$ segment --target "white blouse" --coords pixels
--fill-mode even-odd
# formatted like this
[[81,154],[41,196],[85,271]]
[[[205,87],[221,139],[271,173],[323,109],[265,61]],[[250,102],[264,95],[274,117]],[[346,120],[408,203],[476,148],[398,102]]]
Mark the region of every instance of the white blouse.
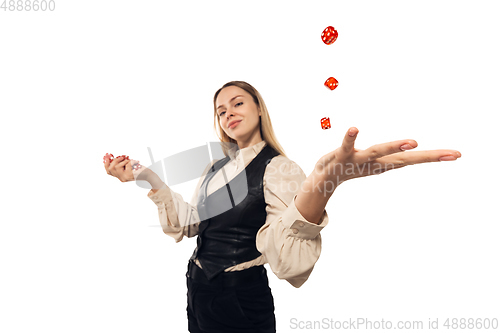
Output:
[[[228,268],[224,271],[237,271],[268,263],[278,278],[286,280],[295,287],[299,287],[308,279],[321,252],[321,239],[320,232],[328,223],[328,216],[325,209],[318,225],[306,220],[295,207],[295,198],[306,177],[301,168],[294,162],[281,154],[273,158],[266,168],[263,180],[263,188],[267,215],[265,223],[256,234],[256,247],[262,255],[255,259]],[[180,194],[176,193],[166,186],[155,193],[151,190],[147,195],[158,207],[160,223],[165,234],[172,237],[178,242],[182,240],[184,236],[191,237],[197,235],[200,221],[197,210],[198,191],[208,171],[217,160],[213,160],[205,169],[190,203],[186,203]],[[237,150],[231,149],[228,153],[230,160],[223,168],[228,182],[238,175],[259,153],[267,145],[264,140],[252,146]],[[208,183],[207,196],[227,184],[220,169]]]

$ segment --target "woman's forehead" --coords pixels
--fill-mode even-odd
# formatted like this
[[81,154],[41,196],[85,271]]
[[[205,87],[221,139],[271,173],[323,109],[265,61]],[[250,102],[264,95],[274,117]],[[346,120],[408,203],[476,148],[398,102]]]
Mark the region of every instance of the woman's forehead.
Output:
[[[242,96],[243,98],[247,98],[251,96],[245,91],[245,90],[235,86],[232,86],[222,89],[217,97],[216,102],[217,107],[227,104],[231,100],[235,97],[238,96]],[[231,88],[237,88],[235,89],[229,89]]]

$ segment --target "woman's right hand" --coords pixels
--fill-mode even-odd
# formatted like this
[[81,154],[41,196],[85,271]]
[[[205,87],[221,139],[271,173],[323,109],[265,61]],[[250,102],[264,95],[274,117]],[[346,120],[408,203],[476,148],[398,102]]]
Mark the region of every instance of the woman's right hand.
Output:
[[146,180],[149,169],[143,166],[138,170],[133,170],[132,165],[139,161],[125,159],[122,155],[110,162],[109,158],[104,157],[104,164],[107,174],[118,178],[121,182],[125,182],[137,180]]

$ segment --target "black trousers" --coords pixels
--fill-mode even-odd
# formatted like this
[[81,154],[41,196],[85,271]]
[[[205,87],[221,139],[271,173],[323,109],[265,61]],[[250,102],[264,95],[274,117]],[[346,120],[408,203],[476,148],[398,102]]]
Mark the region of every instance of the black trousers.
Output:
[[274,300],[268,284],[266,269],[262,266],[257,266],[237,272],[223,272],[209,282],[203,272],[194,262],[190,261],[187,274],[187,293],[188,303],[187,307],[188,327],[190,333],[276,333],[276,327],[274,309]]

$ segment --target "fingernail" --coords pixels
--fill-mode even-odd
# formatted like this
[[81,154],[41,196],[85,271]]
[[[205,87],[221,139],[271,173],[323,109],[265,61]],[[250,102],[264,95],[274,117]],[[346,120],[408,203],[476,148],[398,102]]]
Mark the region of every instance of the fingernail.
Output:
[[348,135],[352,137],[355,136],[356,130],[352,129],[350,129]]
[[403,150],[409,150],[415,148],[413,147],[409,144],[405,144],[401,146],[400,149]]
[[458,159],[454,156],[445,156],[438,159],[441,161],[450,161]]

